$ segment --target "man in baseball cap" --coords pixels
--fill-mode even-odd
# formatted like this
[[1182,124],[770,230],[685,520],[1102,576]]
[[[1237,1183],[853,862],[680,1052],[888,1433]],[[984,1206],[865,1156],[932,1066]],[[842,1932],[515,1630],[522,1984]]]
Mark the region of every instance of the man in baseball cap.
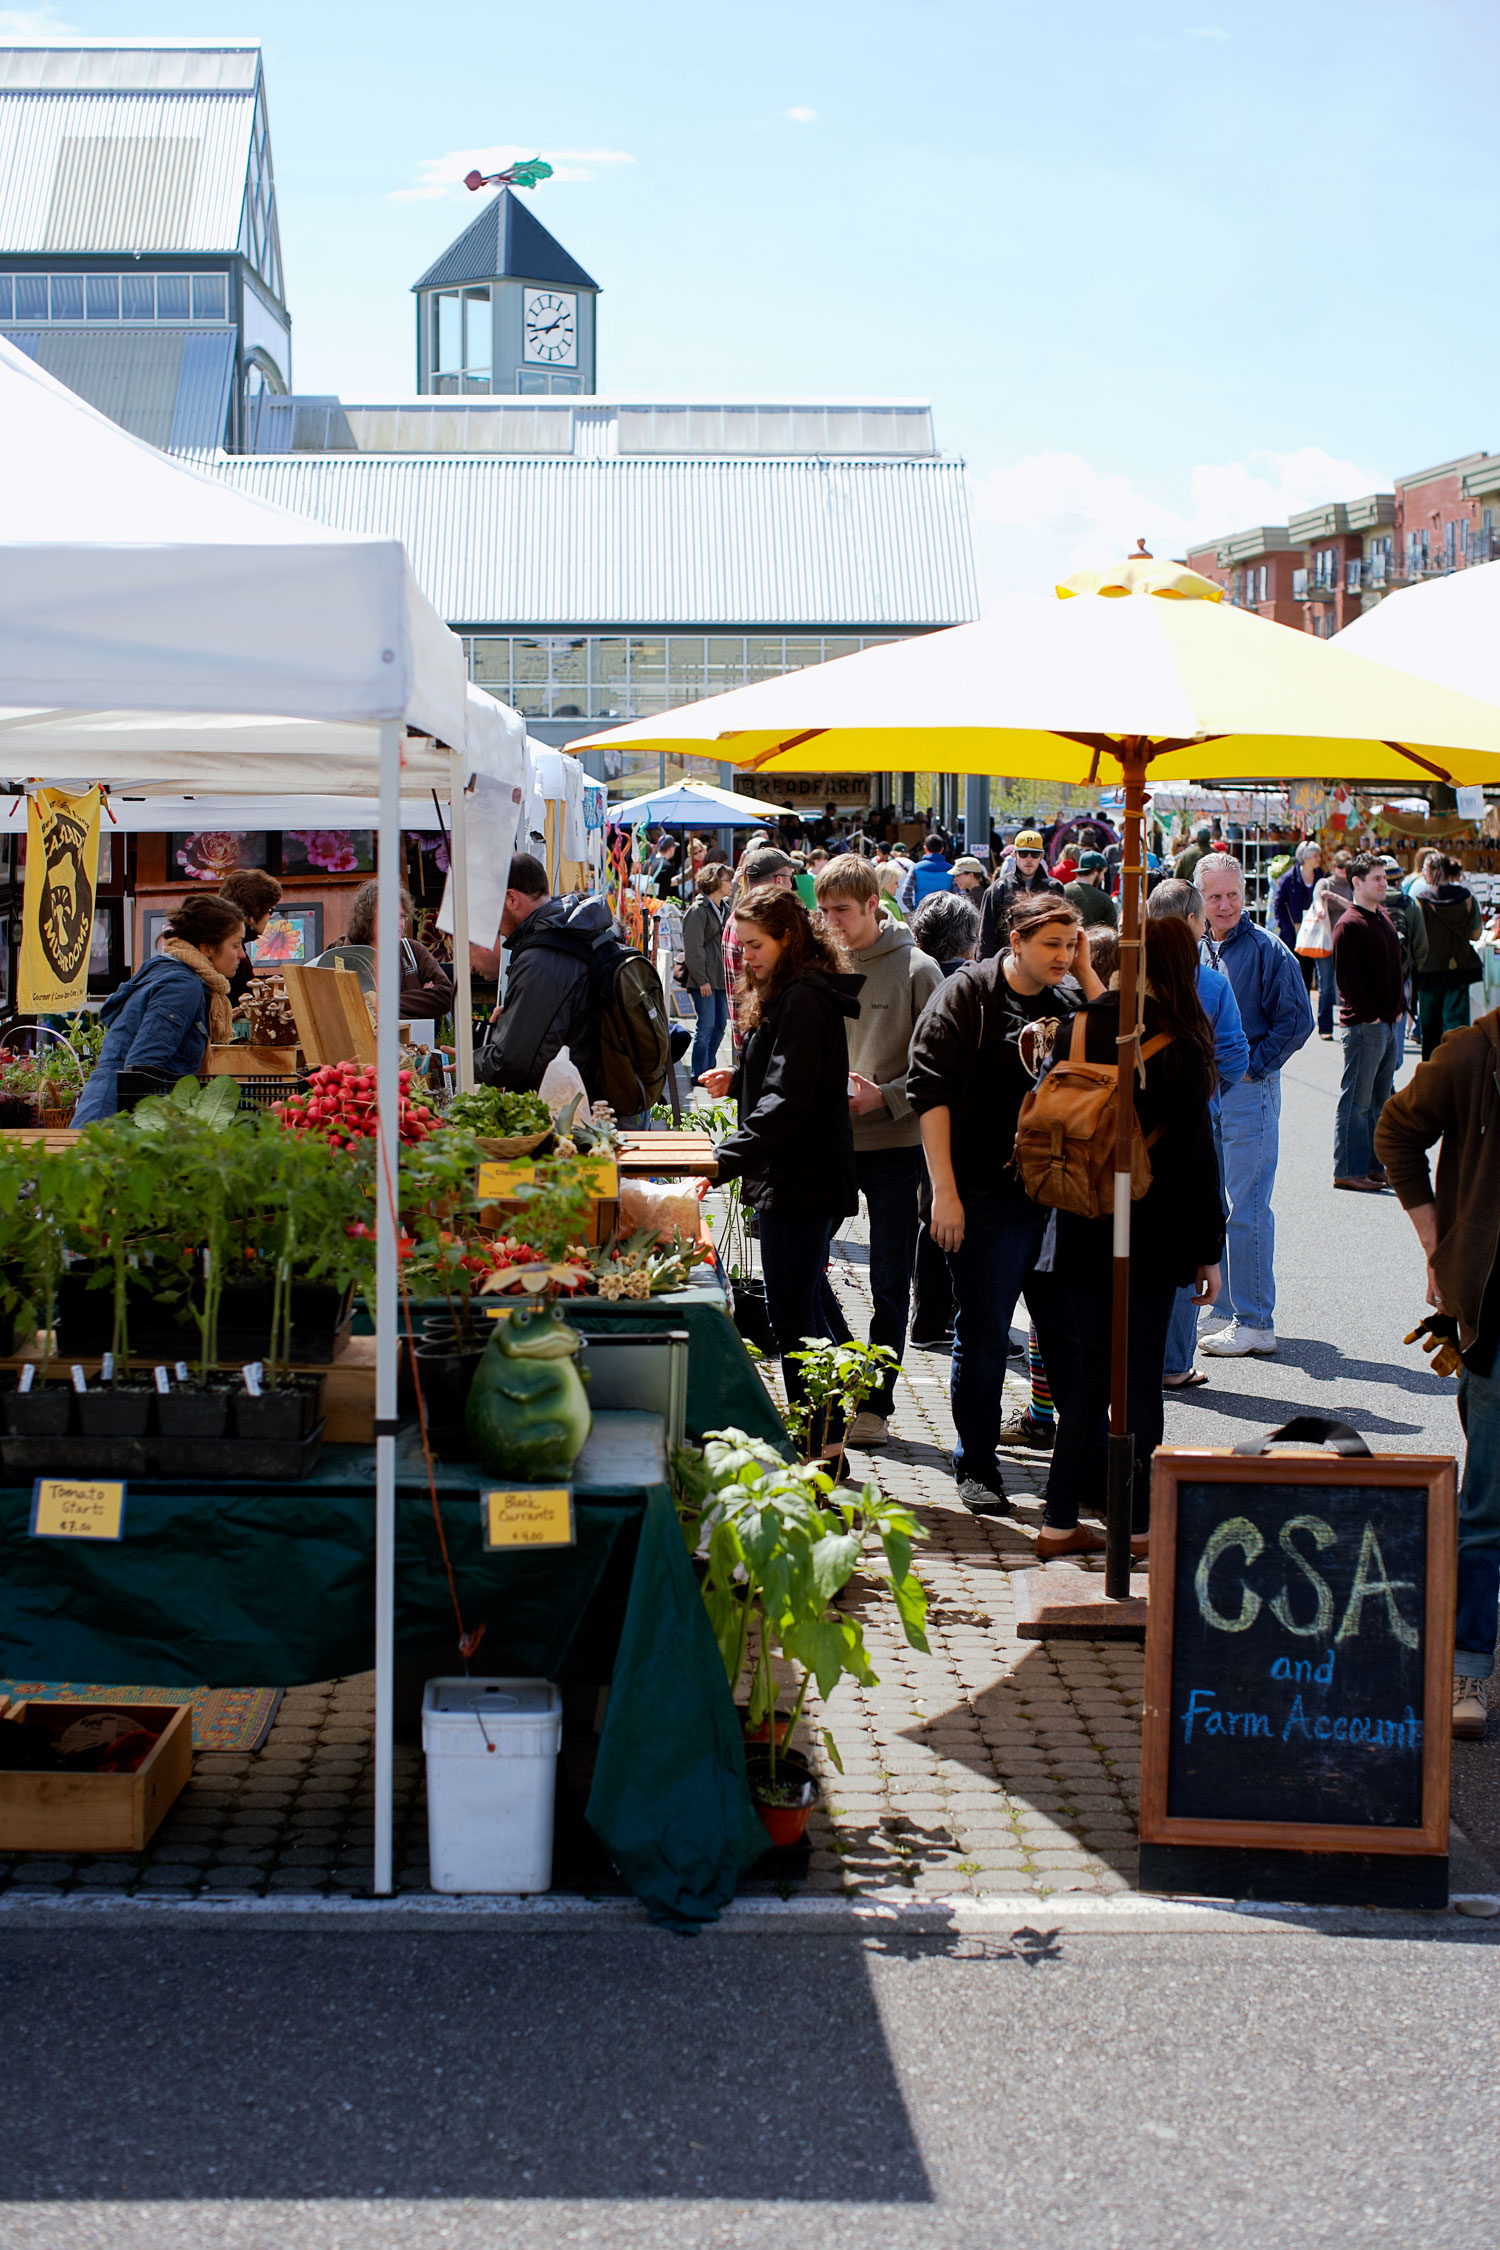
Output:
[[1076,877],[1064,886],[1064,895],[1078,910],[1086,928],[1097,924],[1114,928],[1118,927],[1118,911],[1115,903],[1103,886],[1107,865],[1105,854],[1089,848],[1079,855]]
[[982,904],[977,958],[984,961],[1008,950],[1010,908],[1017,896],[1029,894],[1063,894],[1063,886],[1047,873],[1042,836],[1036,829],[1021,829],[1008,856],[985,894]]

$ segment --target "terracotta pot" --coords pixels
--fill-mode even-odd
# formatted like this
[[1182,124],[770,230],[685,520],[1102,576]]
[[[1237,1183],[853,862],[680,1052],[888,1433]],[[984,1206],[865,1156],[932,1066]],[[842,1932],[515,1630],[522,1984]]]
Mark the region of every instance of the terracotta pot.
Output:
[[795,1751],[778,1749],[775,1773],[776,1791],[794,1790],[803,1801],[788,1803],[767,1802],[762,1793],[772,1787],[769,1748],[746,1750],[746,1776],[758,1814],[773,1847],[780,1848],[801,1842],[812,1810],[819,1801],[820,1791],[806,1757]]

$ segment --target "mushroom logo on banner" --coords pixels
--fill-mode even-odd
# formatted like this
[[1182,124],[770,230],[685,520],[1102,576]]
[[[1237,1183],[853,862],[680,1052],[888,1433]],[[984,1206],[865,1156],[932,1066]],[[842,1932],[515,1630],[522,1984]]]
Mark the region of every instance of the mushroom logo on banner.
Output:
[[94,886],[98,855],[100,793],[97,787],[77,797],[57,790],[36,790],[28,801],[28,842],[18,974],[18,1004],[22,1010],[42,1013],[77,1009],[85,998],[94,914]]

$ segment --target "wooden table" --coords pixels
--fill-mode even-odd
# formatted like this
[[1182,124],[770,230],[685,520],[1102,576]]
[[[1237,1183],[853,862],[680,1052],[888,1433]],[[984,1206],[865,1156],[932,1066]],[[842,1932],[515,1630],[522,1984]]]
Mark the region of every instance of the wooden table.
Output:
[[698,1130],[622,1131],[617,1154],[621,1175],[636,1177],[672,1176],[714,1179],[718,1175],[715,1147],[709,1133]]

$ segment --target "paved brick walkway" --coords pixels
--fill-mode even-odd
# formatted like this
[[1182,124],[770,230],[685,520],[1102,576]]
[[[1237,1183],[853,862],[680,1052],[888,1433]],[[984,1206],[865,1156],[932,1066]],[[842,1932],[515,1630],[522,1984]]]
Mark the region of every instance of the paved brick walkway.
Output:
[[[855,1458],[884,1490],[914,1507],[930,1533],[916,1560],[931,1600],[928,1655],[909,1649],[886,1602],[854,1583],[880,1685],[864,1691],[844,1685],[823,1713],[809,1697],[809,1735],[829,1727],[843,1757],[841,1777],[816,1750],[828,1794],[812,1825],[806,1888],[890,1897],[1124,1889],[1133,1878],[1141,1651],[1127,1644],[1032,1644],[1015,1638],[1011,1567],[1029,1558],[1045,1457],[1017,1452],[1006,1466],[1015,1506],[1008,1516],[976,1520],[958,1502],[948,1466],[947,1357],[912,1352],[900,1380],[891,1446]],[[115,1857],[0,1856],[0,1888],[158,1893],[333,1893],[368,1890],[372,1869],[371,1677],[289,1689],[263,1751],[250,1757],[200,1752],[191,1782],[144,1855]],[[404,1739],[396,1745],[396,1863],[400,1889],[427,1888],[425,1793],[420,1748]],[[869,1313],[864,1265],[839,1260],[833,1272],[857,1334]],[[593,1891],[615,1887],[600,1867],[571,1877]],[[1018,1374],[1006,1386],[1019,1407],[1027,1395]],[[784,1877],[746,1885],[749,1890],[786,1889]]]

